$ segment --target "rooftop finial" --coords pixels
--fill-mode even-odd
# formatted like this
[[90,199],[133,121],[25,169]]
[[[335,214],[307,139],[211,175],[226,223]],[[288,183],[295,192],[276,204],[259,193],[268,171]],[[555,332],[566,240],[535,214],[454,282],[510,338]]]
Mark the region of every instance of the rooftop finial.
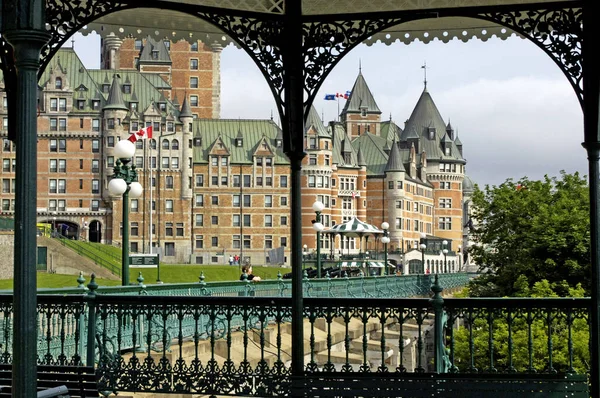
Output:
[[270,120],[273,121],[273,111],[271,108]]
[[362,69],[361,62],[361,58],[359,58],[359,74],[361,73]]
[[73,37],[71,40],[72,46],[73,51],[74,49],[74,45],[75,41]]
[[426,90],[427,86],[427,65],[425,60],[424,65],[421,66],[422,69],[424,69],[424,87]]

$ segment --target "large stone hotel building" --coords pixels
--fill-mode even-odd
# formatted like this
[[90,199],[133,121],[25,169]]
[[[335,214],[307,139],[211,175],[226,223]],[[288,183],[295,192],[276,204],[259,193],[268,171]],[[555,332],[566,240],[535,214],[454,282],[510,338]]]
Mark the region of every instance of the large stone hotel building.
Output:
[[[116,160],[113,152],[116,142],[146,126],[153,126],[153,139],[138,141],[134,159],[144,196],[130,201],[130,243],[132,252],[149,252],[150,246],[158,248],[165,263],[224,263],[233,253],[259,264],[269,263],[274,250],[282,247],[287,263],[290,239],[290,165],[282,150],[282,131],[273,120],[220,120],[220,46],[197,43],[108,38],[103,40],[101,70],[86,69],[72,47],[59,50],[39,81],[38,154],[38,220],[52,225],[71,238],[120,245],[122,237],[122,199],[110,195],[107,188]],[[390,250],[406,252],[417,248],[422,232],[432,239],[447,239],[455,252],[465,239],[463,228],[473,184],[466,175],[462,144],[450,123],[445,123],[426,87],[402,129],[391,120],[382,120],[382,113],[360,71],[338,122],[324,123],[313,107],[306,123],[306,156],[302,170],[303,243],[313,251],[316,241],[311,222],[316,217],[311,205],[318,199],[325,205],[321,219],[326,228],[356,218],[379,227],[384,220],[390,224]],[[0,116],[3,120],[1,152],[2,171],[1,214],[10,216],[14,208],[15,151],[7,136],[7,101],[0,78]],[[321,252],[334,254],[378,249],[382,244],[372,239],[367,242],[324,235]]]

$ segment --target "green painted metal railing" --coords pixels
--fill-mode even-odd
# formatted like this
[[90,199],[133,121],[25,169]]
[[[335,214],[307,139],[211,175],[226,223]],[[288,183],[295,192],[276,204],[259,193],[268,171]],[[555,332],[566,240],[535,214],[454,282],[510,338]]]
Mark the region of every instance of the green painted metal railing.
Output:
[[[97,286],[92,279],[85,295],[38,295],[38,363],[51,365],[80,364],[97,365],[102,390],[186,393],[218,395],[247,395],[270,396],[289,395],[291,386],[289,365],[292,340],[290,322],[292,300],[288,297],[253,297],[250,289],[240,296],[175,296],[97,294]],[[306,375],[384,373],[389,376],[412,374],[491,374],[522,375],[541,374],[556,378],[586,374],[589,360],[589,299],[443,299],[441,285],[433,283],[433,298],[363,298],[359,301],[346,298],[316,297],[304,299]],[[0,362],[10,363],[12,359],[12,295],[0,295]],[[314,292],[328,292],[326,280],[323,287],[312,287]]]
[[60,237],[59,240],[62,245],[68,247],[80,255],[84,256],[92,260],[96,264],[101,266],[107,269],[112,273],[116,275],[120,276],[121,273],[120,266],[121,261],[111,261],[104,258],[86,247],[81,245],[78,241]]

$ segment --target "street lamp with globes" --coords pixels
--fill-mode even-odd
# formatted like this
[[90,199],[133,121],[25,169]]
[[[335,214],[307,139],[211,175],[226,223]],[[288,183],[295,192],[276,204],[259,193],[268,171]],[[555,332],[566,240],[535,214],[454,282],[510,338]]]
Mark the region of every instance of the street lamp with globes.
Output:
[[389,223],[385,222],[381,223],[381,227],[383,231],[383,236],[380,241],[384,244],[384,275],[388,275],[388,260],[387,262],[388,252],[387,245],[390,241],[390,239],[388,235]]
[[445,240],[442,242],[443,248],[442,252],[444,256],[444,273],[446,273],[448,272],[447,267],[447,256],[448,252],[447,247],[448,242]]
[[323,203],[319,201],[313,203],[312,207],[316,214],[316,217],[313,223],[313,228],[316,232],[316,238],[317,272],[317,277],[321,279],[321,266],[320,245],[321,247],[320,240],[320,233],[324,230],[324,226],[321,222],[321,213],[325,207]]
[[129,285],[129,197],[134,198],[140,197],[143,191],[141,184],[137,180],[137,171],[134,164],[129,165],[135,152],[135,145],[128,140],[121,140],[115,146],[114,151],[114,155],[117,159],[113,171],[113,175],[108,185],[108,189],[111,194],[115,196],[122,195],[123,201],[122,232],[122,285],[125,286]]
[[303,247],[303,253],[302,251],[303,257],[303,270],[305,270],[306,262],[306,257],[308,254],[308,248],[307,244],[304,244]]

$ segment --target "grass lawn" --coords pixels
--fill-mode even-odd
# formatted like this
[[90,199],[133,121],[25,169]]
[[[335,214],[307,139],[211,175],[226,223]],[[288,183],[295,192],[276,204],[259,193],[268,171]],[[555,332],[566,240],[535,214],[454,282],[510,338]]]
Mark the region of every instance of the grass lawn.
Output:
[[[182,283],[199,282],[200,273],[204,271],[205,282],[226,281],[240,280],[240,272],[238,266],[208,265],[162,265],[160,268],[160,277],[163,283]],[[37,282],[38,288],[52,288],[73,287],[77,286],[77,275],[47,274],[43,272],[38,272],[37,277]],[[289,268],[284,268],[253,266],[253,273],[264,280],[277,278],[277,273],[281,272],[282,275],[291,271]],[[157,269],[141,268],[130,268],[130,283],[137,283],[138,272],[142,272],[145,284],[151,284],[155,283],[157,275]],[[118,280],[97,279],[97,283],[102,286],[117,286],[122,283]],[[0,280],[0,290],[12,289],[13,285],[13,279],[8,280]],[[86,280],[85,284],[89,283],[90,279],[90,275],[84,275]]]

